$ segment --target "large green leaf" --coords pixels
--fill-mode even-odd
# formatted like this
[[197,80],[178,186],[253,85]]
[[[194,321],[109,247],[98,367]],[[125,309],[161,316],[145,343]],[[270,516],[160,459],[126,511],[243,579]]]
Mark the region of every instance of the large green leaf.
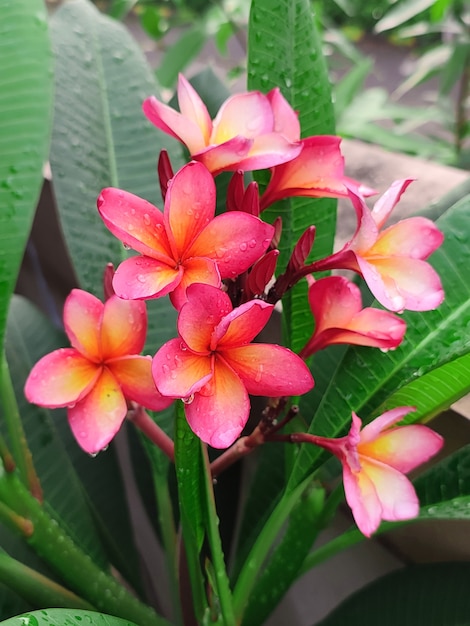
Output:
[[122,25],[103,15],[88,0],[71,0],[55,13],[51,22],[51,29],[56,58],[56,89],[55,112],[51,151],[51,163],[54,187],[65,237],[78,279],[84,289],[101,296],[101,276],[108,261],[117,264],[128,256],[122,245],[105,227],[96,209],[96,200],[102,188],[112,186],[123,188],[161,206],[156,175],[156,162],[160,149],[166,148],[177,157],[180,153],[175,141],[153,128],[143,115],[141,105],[145,98],[158,92],[153,76],[139,48]]
[[[250,14],[248,48],[248,89],[258,89],[264,92],[278,86],[291,105],[299,114],[302,137],[318,134],[330,134],[334,132],[334,115],[327,72],[322,52],[320,39],[316,30],[310,2],[306,0],[253,0]],[[280,245],[280,257],[278,265],[278,272],[284,268],[295,244],[303,232],[314,223],[317,229],[314,253],[316,258],[330,255],[334,242],[336,211],[336,201],[329,199],[315,199],[297,198],[279,203],[265,211],[263,215],[270,221],[280,215],[283,221],[283,234]],[[308,321],[309,308],[306,297],[306,284],[302,283],[288,293],[283,301],[285,318],[286,341],[293,350],[300,349],[305,343],[311,331]]]
[[35,611],[11,618],[1,623],[5,626],[82,626],[88,624],[95,626],[136,626],[135,623],[112,616],[90,611],[63,609],[45,609],[47,610]]
[[9,302],[16,280],[42,182],[42,167],[47,158],[51,119],[52,81],[52,62],[47,27],[46,10],[42,0],[4,0],[0,5],[1,40],[0,46],[0,176],[0,347],[2,346]]
[[468,582],[470,575],[470,562],[426,564],[410,566],[387,575],[365,587],[346,600],[329,616],[316,626],[378,626],[415,626],[419,625],[436,626],[467,626],[470,622],[470,595],[468,591]]
[[[408,312],[403,316],[408,326],[406,338],[398,349],[384,354],[380,351],[367,348],[350,349],[346,352],[322,397],[310,430],[329,437],[333,437],[345,432],[351,420],[351,411],[355,411],[366,421],[370,420],[389,397],[409,383],[470,352],[470,286],[463,276],[463,272],[470,258],[470,246],[468,238],[470,200],[468,196],[452,206],[437,223],[445,235],[444,244],[436,251],[431,260],[442,279],[446,296],[444,303],[437,310],[422,313]],[[322,451],[312,446],[301,446],[291,478],[291,487],[297,485],[318,463]],[[309,413],[308,403],[302,403],[303,413]]]

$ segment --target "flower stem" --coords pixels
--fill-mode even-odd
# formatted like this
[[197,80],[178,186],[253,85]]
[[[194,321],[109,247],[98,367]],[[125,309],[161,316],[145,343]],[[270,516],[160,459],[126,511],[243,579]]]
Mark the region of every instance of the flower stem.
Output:
[[9,588],[27,600],[31,604],[39,606],[49,606],[89,610],[95,610],[95,607],[67,589],[49,578],[18,561],[0,549],[0,581]]
[[[18,407],[7,361],[5,352],[2,353],[0,368],[0,399],[3,409],[7,426],[10,441],[12,448],[12,455],[22,481],[37,500],[41,503],[43,497],[41,485],[33,464],[31,452],[28,446]],[[5,465],[7,471],[9,466]]]
[[169,458],[171,462],[174,462],[174,442],[151,418],[142,406],[138,405],[129,412],[128,419],[151,441]]
[[156,614],[153,609],[143,604],[137,599],[109,573],[103,570],[71,539],[51,516],[31,494],[14,473],[9,474],[0,469],[0,501],[11,510],[30,521],[32,525],[32,532],[28,534],[21,533],[24,539],[49,566],[58,573],[66,585],[100,611],[121,617],[146,626],[169,626],[168,622]]

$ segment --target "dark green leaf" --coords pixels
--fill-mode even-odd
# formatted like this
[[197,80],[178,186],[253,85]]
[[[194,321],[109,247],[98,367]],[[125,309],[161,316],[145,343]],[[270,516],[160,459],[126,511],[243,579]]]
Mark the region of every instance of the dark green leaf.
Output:
[[378,33],[395,28],[401,25],[432,6],[436,0],[404,0],[391,9],[375,26],[374,30]]
[[315,626],[378,626],[415,626],[419,625],[436,626],[467,626],[470,622],[470,595],[468,591],[468,580],[470,576],[470,563],[461,562],[414,565],[394,572],[383,577],[362,589],[345,601],[329,616]]
[[449,59],[442,69],[439,91],[440,95],[448,95],[456,83],[461,80],[466,80],[464,73],[465,68],[470,64],[470,42],[461,43],[457,42],[453,48]]
[[[258,89],[264,92],[278,86],[293,108],[298,111],[303,138],[314,134],[330,134],[334,132],[334,117],[331,92],[320,39],[315,26],[310,3],[306,0],[254,0],[251,7],[248,46],[248,89]],[[326,256],[331,252],[334,240],[336,212],[336,201],[329,199],[316,199],[296,198],[278,204],[266,210],[263,215],[270,222],[280,214],[283,221],[283,234],[280,245],[280,257],[278,265],[278,273],[284,269],[294,245],[303,232],[314,223],[317,229],[314,253],[316,257]],[[301,283],[288,293],[284,300],[284,311],[286,342],[293,350],[300,349],[308,338],[310,330],[305,320],[309,310],[306,295],[306,284]]]
[[52,84],[52,58],[47,29],[47,13],[42,0],[16,0],[12,2],[2,2],[0,6],[1,42],[0,85],[0,253],[0,348],[3,343],[9,301],[15,284],[42,183],[42,167],[47,158],[51,120]]
[[96,200],[103,187],[113,186],[122,188],[160,205],[156,172],[156,163],[160,148],[169,149],[175,168],[180,154],[179,144],[154,129],[145,118],[141,110],[142,101],[157,90],[152,74],[136,44],[121,24],[99,13],[95,7],[86,0],[72,0],[61,7],[54,15],[51,23],[53,40],[56,56],[56,95],[51,157],[54,186],[65,237],[80,285],[85,289],[100,296],[102,292],[102,274],[106,264],[111,261],[116,265],[127,256],[122,244],[105,228],[96,209]]

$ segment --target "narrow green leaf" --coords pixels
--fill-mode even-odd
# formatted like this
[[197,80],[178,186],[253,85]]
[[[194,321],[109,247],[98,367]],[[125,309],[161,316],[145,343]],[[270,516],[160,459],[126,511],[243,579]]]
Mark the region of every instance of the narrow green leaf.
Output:
[[172,45],[167,49],[164,55],[159,67],[156,71],[156,75],[161,85],[169,88],[174,86],[178,76],[200,52],[206,41],[206,35],[205,31],[200,23],[195,23]]
[[42,183],[42,168],[47,158],[51,121],[52,83],[52,59],[47,28],[47,13],[42,0],[11,0],[0,3],[0,54],[2,61],[0,65],[0,272],[0,348],[3,343],[9,301],[13,291]]
[[439,91],[440,95],[449,95],[452,89],[462,76],[465,69],[470,62],[470,42],[457,42],[453,47],[452,52],[448,61],[442,69]]
[[138,0],[112,0],[111,5],[107,13],[112,17],[118,20],[123,20],[134,7],[137,4]]
[[[334,132],[334,115],[329,82],[320,39],[315,26],[311,6],[308,0],[253,0],[250,14],[248,48],[248,88],[266,92],[277,86],[299,115],[302,137],[318,134],[330,134]],[[336,200],[296,198],[275,205],[264,212],[263,217],[270,221],[281,215],[283,223],[283,235],[281,240],[278,273],[284,269],[293,248],[302,233],[313,223],[318,227],[313,252],[316,258],[330,254],[334,244],[336,212]],[[310,330],[305,320],[309,310],[306,294],[306,284],[302,283],[289,292],[283,300],[286,337],[287,344],[295,351],[302,347],[308,338]]]
[[11,618],[1,623],[5,626],[65,626],[81,626],[85,623],[95,626],[138,626],[134,623],[120,618],[91,611],[87,611],[76,609],[66,609],[55,608],[26,613],[20,616]]
[[334,95],[335,114],[338,119],[351,103],[363,85],[365,79],[371,71],[374,63],[371,58],[364,58],[357,64],[342,78],[335,84]]
[[[432,256],[431,262],[441,277],[446,295],[445,301],[437,310],[422,313],[408,312],[403,314],[408,326],[406,338],[398,349],[384,354],[377,350],[365,348],[348,349],[323,395],[311,427],[315,433],[333,437],[345,432],[351,420],[351,410],[367,421],[378,414],[379,409],[390,396],[414,380],[470,352],[470,286],[462,274],[470,258],[470,243],[467,236],[469,221],[470,197],[466,197],[457,203],[438,220],[438,225],[445,234],[444,244]],[[318,463],[321,452],[313,446],[304,446],[300,449],[291,478],[291,487],[299,483]],[[302,412],[309,413],[308,404],[301,400]]]
[[140,49],[122,25],[102,14],[87,0],[72,0],[56,11],[51,21],[51,29],[56,58],[56,90],[55,111],[51,153],[51,165],[56,196],[64,234],[79,282],[82,287],[98,296],[102,295],[102,274],[107,262],[118,263],[128,256],[122,245],[103,225],[96,208],[96,200],[102,188],[109,186],[119,187],[143,197],[161,207],[156,172],[156,163],[160,149],[165,148],[170,151],[176,168],[181,151],[176,141],[155,130],[145,118],[141,109],[142,100],[158,91],[151,71],[145,61]]
[[203,542],[205,524],[203,507],[204,497],[204,463],[201,453],[200,442],[187,423],[182,402],[178,401],[177,411],[175,447],[175,463],[179,498],[182,532],[189,574],[191,580],[195,614],[200,621],[207,609],[207,601],[203,585],[203,576],[199,560]]
[[467,354],[448,363],[409,383],[390,396],[378,411],[382,412],[397,406],[415,406],[419,409],[408,417],[414,422],[421,422],[429,420],[448,408],[455,402],[470,392],[470,354]]
[[464,626],[469,623],[470,607],[470,594],[468,594],[468,579],[470,575],[470,563],[461,562],[412,565],[387,575],[365,587],[347,599],[331,614],[315,626],[375,626],[379,624],[383,626],[415,626],[420,623],[435,626]]
[[399,3],[386,13],[384,17],[376,23],[374,30],[379,33],[396,28],[432,6],[437,0],[407,0]]

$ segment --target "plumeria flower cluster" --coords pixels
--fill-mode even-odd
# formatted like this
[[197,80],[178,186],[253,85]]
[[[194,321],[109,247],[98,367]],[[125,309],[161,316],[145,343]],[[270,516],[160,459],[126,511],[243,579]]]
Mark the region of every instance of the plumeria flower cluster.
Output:
[[[422,311],[436,308],[444,298],[440,280],[426,259],[442,242],[442,235],[430,220],[412,217],[383,230],[385,222],[411,180],[396,181],[370,211],[363,198],[376,192],[345,176],[338,136],[302,137],[298,117],[277,88],[266,94],[250,92],[233,96],[222,105],[214,120],[190,83],[180,75],[178,83],[178,112],[152,96],[143,103],[143,112],[156,127],[184,143],[192,159],[174,174],[167,154],[161,154],[158,168],[164,210],[122,189],[103,188],[96,205],[105,226],[134,254],[117,267],[105,303],[82,290],[74,290],[65,303],[64,323],[71,345],[43,357],[34,367],[25,386],[27,400],[46,407],[67,407],[69,423],[80,447],[92,454],[108,445],[128,413],[138,407],[159,411],[181,398],[188,423],[199,439],[215,448],[228,448],[242,435],[250,415],[250,395],[270,397],[267,410],[250,436],[252,446],[268,441],[296,412],[288,399],[310,391],[315,383],[306,361],[318,351],[334,344],[351,344],[390,350],[400,345],[407,326],[395,313],[408,309]],[[360,530],[368,536],[377,529],[381,519],[396,520],[417,516],[418,506],[413,487],[404,474],[436,453],[443,442],[425,425],[394,426],[412,408],[400,407],[387,412],[361,430],[361,420],[353,413],[351,432],[341,439],[329,439],[305,433],[290,434],[288,440],[322,446],[342,461],[346,497]],[[315,237],[315,224],[308,228],[296,244],[286,269],[275,275],[282,224],[280,218],[271,225],[261,219],[262,211],[273,203],[291,196],[350,198],[357,215],[357,228],[351,240],[338,252],[312,263],[307,262]],[[314,333],[298,355],[280,345],[255,342],[285,292],[302,279],[308,280],[308,299],[314,320]],[[178,313],[176,335],[152,356],[141,356],[146,334],[146,300],[168,296]],[[314,277],[316,271],[350,269],[361,275],[383,308],[363,307],[359,287],[343,276]],[[234,173],[226,197],[227,212],[216,216],[216,175],[229,171]],[[262,194],[254,181],[244,188],[244,171],[269,168],[271,177]]]

